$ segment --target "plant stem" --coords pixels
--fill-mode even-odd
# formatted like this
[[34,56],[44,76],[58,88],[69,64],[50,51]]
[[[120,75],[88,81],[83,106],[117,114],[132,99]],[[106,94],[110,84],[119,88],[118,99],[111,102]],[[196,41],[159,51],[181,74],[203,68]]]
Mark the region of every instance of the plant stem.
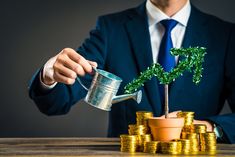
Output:
[[164,85],[165,99],[165,118],[168,118],[169,110],[169,102],[168,89],[168,84],[166,84]]

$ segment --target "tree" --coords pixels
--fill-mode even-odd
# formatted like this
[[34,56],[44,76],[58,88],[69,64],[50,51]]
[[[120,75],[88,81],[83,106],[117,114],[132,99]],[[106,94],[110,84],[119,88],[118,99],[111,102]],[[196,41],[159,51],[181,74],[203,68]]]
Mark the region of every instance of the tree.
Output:
[[175,81],[175,79],[184,74],[182,73],[187,70],[188,71],[193,72],[193,81],[196,85],[200,83],[203,69],[202,64],[204,62],[204,58],[206,53],[206,48],[202,47],[191,47],[187,48],[175,48],[171,49],[171,54],[175,56],[179,55],[180,56],[184,57],[184,60],[180,60],[177,66],[169,72],[165,72],[161,65],[158,63],[156,63],[149,67],[144,71],[140,73],[140,76],[129,83],[124,87],[126,95],[135,92],[139,88],[144,85],[145,82],[155,76],[159,80],[160,84],[164,84],[165,102],[165,118],[168,118],[169,109],[169,105],[168,86],[171,82]]

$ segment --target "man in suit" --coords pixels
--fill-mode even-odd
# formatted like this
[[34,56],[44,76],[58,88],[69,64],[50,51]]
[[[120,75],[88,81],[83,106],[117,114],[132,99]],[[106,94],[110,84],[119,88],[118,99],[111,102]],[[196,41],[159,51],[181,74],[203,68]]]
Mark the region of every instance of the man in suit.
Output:
[[[196,87],[192,82],[192,74],[185,71],[183,76],[175,80],[171,85],[169,96],[171,116],[178,110],[194,111],[196,115],[195,123],[206,124],[208,131],[216,130],[219,140],[235,144],[235,114],[218,115],[224,104],[225,100],[227,100],[233,112],[235,111],[235,64],[232,63],[235,58],[235,34],[234,25],[223,21],[213,16],[203,13],[198,10],[187,0],[148,0],[136,8],[129,9],[118,13],[102,16],[98,18],[96,28],[90,32],[90,37],[79,47],[77,51],[69,48],[65,48],[57,55],[49,60],[34,76],[31,82],[29,91],[30,97],[34,100],[41,112],[50,115],[55,115],[66,114],[74,104],[85,96],[86,92],[76,80],[77,75],[86,83],[91,82],[92,77],[86,74],[92,74],[92,66],[98,66],[98,68],[103,69],[115,74],[123,79],[119,92],[121,95],[124,91],[124,86],[138,76],[140,72],[145,70],[149,66],[157,62],[161,62],[161,45],[166,31],[166,27],[162,21],[175,21],[174,25],[171,29],[169,35],[172,46],[177,48],[182,47],[198,46],[207,48],[207,54],[203,65],[204,69],[203,77],[201,83]],[[135,112],[141,110],[153,112],[155,116],[162,116],[164,110],[158,82],[156,78],[152,78],[142,89],[143,93],[142,103],[138,104],[132,100],[130,100],[113,105],[109,117],[109,121],[108,136],[115,137],[123,133],[127,133],[128,128],[128,124],[135,123]],[[173,58],[176,63],[183,58],[177,56]]]

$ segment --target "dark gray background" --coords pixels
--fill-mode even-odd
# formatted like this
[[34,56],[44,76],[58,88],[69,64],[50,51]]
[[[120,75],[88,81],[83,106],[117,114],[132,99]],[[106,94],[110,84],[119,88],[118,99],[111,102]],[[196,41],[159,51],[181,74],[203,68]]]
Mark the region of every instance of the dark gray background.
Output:
[[[58,53],[62,48],[66,47],[77,48],[88,35],[89,30],[94,27],[97,16],[104,14],[118,11],[135,6],[143,2],[143,0],[27,0],[9,0],[5,2],[1,1],[0,10],[0,20],[1,70],[0,84],[1,82],[0,99],[0,137],[59,136],[106,136],[108,113],[93,108],[83,103],[73,107],[69,114],[62,116],[48,117],[40,113],[32,101],[28,98],[27,87],[28,83],[33,73],[45,63],[49,57],[51,57]],[[234,8],[235,4],[235,0],[192,0],[192,3],[202,10],[217,16],[228,21],[235,22],[235,12]],[[222,112],[229,112],[228,106]]]

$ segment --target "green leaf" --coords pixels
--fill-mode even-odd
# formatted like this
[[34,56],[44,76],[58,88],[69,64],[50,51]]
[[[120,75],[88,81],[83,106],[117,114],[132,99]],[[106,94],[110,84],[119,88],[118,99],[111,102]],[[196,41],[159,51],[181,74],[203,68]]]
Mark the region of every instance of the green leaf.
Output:
[[142,86],[144,86],[144,83],[148,80],[149,80],[153,77],[157,77],[160,83],[163,84],[169,84],[175,80],[177,78],[182,75],[183,75],[184,70],[185,71],[193,72],[193,81],[195,84],[199,84],[201,80],[202,76],[203,69],[202,64],[204,62],[204,58],[206,54],[206,48],[202,47],[191,47],[187,48],[172,48],[170,52],[171,52],[171,54],[176,56],[177,55],[184,57],[185,59],[179,62],[177,66],[169,72],[165,72],[162,66],[158,63],[154,64],[146,69],[145,71],[141,72],[139,77],[135,79],[124,87],[125,91],[125,93],[132,93],[136,91]]

